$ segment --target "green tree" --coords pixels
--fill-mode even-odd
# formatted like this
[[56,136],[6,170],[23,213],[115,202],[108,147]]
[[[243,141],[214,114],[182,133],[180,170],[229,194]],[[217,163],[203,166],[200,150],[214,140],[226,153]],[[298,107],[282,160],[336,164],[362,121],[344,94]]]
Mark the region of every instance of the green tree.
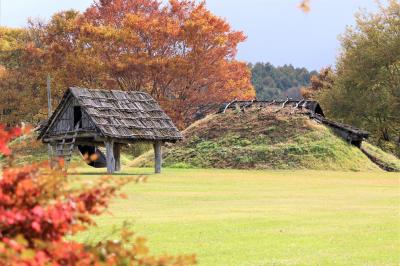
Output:
[[309,72],[306,68],[296,68],[291,65],[280,66],[276,67],[269,63],[256,63],[254,66],[250,65],[252,72],[252,82],[256,91],[257,99],[261,100],[278,99],[282,99],[287,97],[294,98],[300,98],[300,87],[309,85],[311,76],[317,73],[314,71]]
[[368,130],[372,133],[372,140],[381,147],[386,148],[400,155],[400,39],[400,3],[394,0],[390,0],[387,6],[380,5],[379,11],[375,13],[362,12],[356,15],[356,25],[347,29],[345,33],[341,36],[342,52],[338,58],[336,66],[336,74],[332,88],[328,90],[323,90],[318,97],[322,103],[327,114],[332,117]]

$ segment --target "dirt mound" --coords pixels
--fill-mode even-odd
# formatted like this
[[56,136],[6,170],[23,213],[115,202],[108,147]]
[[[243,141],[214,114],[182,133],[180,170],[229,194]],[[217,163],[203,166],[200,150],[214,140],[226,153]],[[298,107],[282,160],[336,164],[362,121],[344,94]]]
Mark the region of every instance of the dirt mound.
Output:
[[[350,170],[355,171],[380,170],[360,149],[347,143],[337,136],[328,128],[310,119],[304,111],[287,109],[282,110],[278,107],[266,109],[254,109],[241,112],[232,111],[228,113],[211,115],[193,124],[183,132],[184,140],[176,144],[165,148],[164,153],[164,166],[169,167],[192,168],[227,168],[250,169],[305,169],[328,170]],[[133,161],[132,166],[152,166],[152,152],[148,152]]]

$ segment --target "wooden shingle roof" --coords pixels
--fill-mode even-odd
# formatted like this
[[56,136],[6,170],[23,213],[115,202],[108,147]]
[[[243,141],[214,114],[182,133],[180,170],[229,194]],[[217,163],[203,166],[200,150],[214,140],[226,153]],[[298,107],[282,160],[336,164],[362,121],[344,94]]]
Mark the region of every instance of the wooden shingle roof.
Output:
[[[108,137],[117,139],[174,141],[182,139],[182,135],[171,120],[150,95],[144,92],[134,91],[102,90],[71,87],[67,91],[63,98],[64,101],[70,93],[76,99],[79,105],[86,112],[90,119],[104,137]],[[52,120],[57,119],[57,115],[53,114],[49,121],[48,125],[51,125]],[[45,128],[40,135],[44,135],[47,129]]]

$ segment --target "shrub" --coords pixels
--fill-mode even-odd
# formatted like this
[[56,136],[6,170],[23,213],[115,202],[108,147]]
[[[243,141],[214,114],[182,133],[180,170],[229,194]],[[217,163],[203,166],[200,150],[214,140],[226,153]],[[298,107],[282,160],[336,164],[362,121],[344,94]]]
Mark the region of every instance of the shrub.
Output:
[[185,169],[194,168],[191,165],[184,162],[181,162],[177,163],[170,165],[170,168]]
[[200,150],[206,151],[216,149],[218,147],[216,143],[211,141],[206,141],[202,142],[196,145],[196,148]]

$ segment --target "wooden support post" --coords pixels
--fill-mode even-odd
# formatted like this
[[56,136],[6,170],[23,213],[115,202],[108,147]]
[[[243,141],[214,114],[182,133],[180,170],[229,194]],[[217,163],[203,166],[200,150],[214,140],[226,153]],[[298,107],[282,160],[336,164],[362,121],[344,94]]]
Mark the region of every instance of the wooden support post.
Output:
[[55,165],[56,149],[56,145],[53,143],[49,143],[48,146],[49,165],[51,169],[53,169]]
[[114,152],[113,150],[115,161],[115,171],[117,171],[117,172],[121,170],[120,154],[121,148],[121,144],[117,143],[115,143],[114,146]]
[[51,169],[53,169],[54,163],[54,159],[53,157],[55,149],[52,148],[54,147],[50,144],[48,144],[48,149],[49,165]]
[[162,142],[160,141],[155,141],[153,145],[154,149],[155,168],[155,173],[157,174],[161,173],[162,159],[162,149],[161,151],[162,146]]
[[114,144],[113,140],[107,140],[106,142],[105,140],[106,152],[107,170],[108,174],[113,174],[115,170],[115,166],[114,149]]

